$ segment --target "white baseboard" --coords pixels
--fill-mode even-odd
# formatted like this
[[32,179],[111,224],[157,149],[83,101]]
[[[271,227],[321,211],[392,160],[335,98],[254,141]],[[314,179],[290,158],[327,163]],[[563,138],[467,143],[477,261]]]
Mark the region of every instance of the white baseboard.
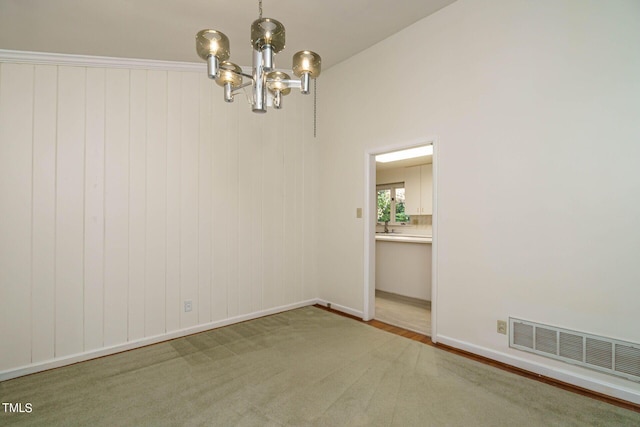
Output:
[[640,404],[640,390],[636,390],[582,375],[515,356],[479,346],[442,335],[437,335],[437,342],[452,347],[478,355],[537,374],[564,382],[569,384],[630,402]]
[[317,298],[299,302],[241,315],[225,319],[178,330],[108,347],[88,351],[32,364],[3,371],[0,372],[0,381],[6,380],[34,373],[68,365],[141,347],[213,329],[286,311],[311,305],[318,303]]
[[315,303],[325,306],[325,307],[331,304],[331,309],[338,311],[363,319],[364,317],[363,311],[358,310],[348,307],[337,304],[323,299],[317,298]]

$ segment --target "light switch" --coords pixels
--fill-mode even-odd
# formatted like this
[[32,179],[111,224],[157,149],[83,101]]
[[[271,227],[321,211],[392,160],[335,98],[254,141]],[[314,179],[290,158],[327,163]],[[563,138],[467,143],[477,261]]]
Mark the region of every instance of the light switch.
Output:
[[362,218],[362,208],[357,208],[356,211],[356,218]]

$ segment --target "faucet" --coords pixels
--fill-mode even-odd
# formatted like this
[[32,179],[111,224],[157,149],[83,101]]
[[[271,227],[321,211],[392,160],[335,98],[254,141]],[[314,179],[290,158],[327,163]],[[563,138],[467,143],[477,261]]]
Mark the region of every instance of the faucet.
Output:
[[389,233],[388,224],[389,221],[385,221],[384,229],[384,233]]

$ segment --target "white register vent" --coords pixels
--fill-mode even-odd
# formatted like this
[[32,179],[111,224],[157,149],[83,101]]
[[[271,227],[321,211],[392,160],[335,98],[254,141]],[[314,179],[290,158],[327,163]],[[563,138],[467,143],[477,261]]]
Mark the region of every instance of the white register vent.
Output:
[[509,318],[509,346],[513,348],[611,374],[640,382],[640,344],[627,342],[610,338],[556,327],[514,318]]

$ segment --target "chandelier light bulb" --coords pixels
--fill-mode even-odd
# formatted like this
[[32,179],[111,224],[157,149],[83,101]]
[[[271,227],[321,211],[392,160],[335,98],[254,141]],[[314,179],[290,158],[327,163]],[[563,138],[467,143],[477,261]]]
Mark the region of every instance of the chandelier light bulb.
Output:
[[223,86],[228,83],[230,84],[232,88],[238,88],[242,83],[242,72],[241,68],[237,65],[230,62],[225,61],[220,63],[218,76],[216,79],[216,83],[221,86]]
[[290,79],[289,75],[283,72],[279,71],[275,71],[267,74],[268,88],[272,91],[281,91],[283,95],[288,95],[291,91],[286,82],[286,81]]
[[262,18],[254,21],[251,27],[251,43],[254,48],[259,51],[263,50],[264,46],[270,46],[274,54],[277,54],[285,48],[285,28],[283,24],[276,20],[271,18]]
[[208,73],[209,78],[214,79],[216,78],[219,70],[219,63],[228,59],[230,55],[229,38],[224,34],[215,30],[204,29],[197,33],[196,38],[196,50],[199,56],[206,61],[207,61]]
[[291,92],[291,88],[288,85],[286,81],[290,79],[289,75],[283,72],[278,71],[274,71],[267,74],[267,86],[270,91],[273,95],[273,104],[274,108],[278,109],[282,108],[282,97],[287,95]]
[[206,29],[197,33],[196,38],[196,49],[198,54],[204,61],[210,56],[215,56],[220,61],[225,61],[229,58],[230,54],[229,39],[225,34],[215,30]]
[[293,72],[297,77],[301,77],[305,73],[309,73],[312,78],[317,78],[321,72],[321,56],[314,52],[305,50],[306,51],[300,51],[294,54],[293,59]]
[[300,51],[293,55],[293,72],[301,81],[301,92],[308,95],[310,86],[310,78],[317,78],[321,72],[321,57],[317,53],[310,51]]

